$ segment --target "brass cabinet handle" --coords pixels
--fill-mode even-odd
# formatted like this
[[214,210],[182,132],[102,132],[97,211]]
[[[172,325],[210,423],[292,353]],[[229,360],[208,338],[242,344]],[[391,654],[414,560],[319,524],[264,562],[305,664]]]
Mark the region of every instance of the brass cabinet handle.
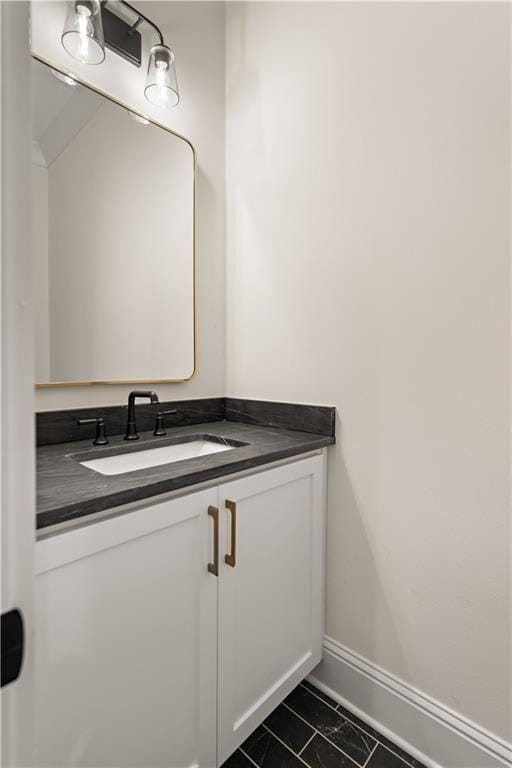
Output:
[[218,577],[219,567],[219,511],[217,507],[213,506],[208,506],[208,514],[213,520],[214,525],[213,532],[214,533],[213,540],[214,557],[213,563],[209,562],[207,567],[209,572]]
[[225,555],[225,563],[234,568],[236,564],[236,533],[237,513],[236,502],[225,500],[225,507],[231,512],[231,552]]

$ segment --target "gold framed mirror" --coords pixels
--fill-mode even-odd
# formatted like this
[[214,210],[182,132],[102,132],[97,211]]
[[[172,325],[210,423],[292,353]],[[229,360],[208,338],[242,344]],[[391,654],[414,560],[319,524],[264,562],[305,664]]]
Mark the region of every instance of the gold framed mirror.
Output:
[[34,310],[36,329],[36,387],[179,382],[191,379],[196,369],[195,216],[196,155],[192,143],[185,137],[34,55],[32,59],[33,74],[32,221],[33,232]]

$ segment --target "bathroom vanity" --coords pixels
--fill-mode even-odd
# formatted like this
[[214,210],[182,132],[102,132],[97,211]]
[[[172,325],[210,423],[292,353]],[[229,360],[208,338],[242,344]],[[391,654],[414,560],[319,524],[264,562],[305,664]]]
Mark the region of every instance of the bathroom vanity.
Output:
[[34,269],[47,290],[36,292],[35,323],[37,385],[41,388],[102,383],[137,384],[126,406],[38,414],[37,523],[35,625],[35,765],[56,768],[150,768],[218,768],[320,660],[323,629],[323,586],[326,450],[334,440],[334,408],[218,398],[158,404],[157,393],[140,385],[187,380],[195,370],[195,153],[190,141],[42,59],[34,60],[33,147],[32,170]]
[[[275,420],[238,414],[246,423],[226,419],[229,409],[224,406],[223,420],[172,427],[161,443],[151,432],[142,432],[139,444],[127,446],[120,434],[111,438],[109,446],[98,448],[83,440],[39,447],[40,526],[36,550],[36,741],[38,766],[201,766],[208,768],[219,766],[320,660],[323,629],[323,584],[326,460],[326,446],[334,442],[333,409],[316,409],[329,411],[327,434],[282,428]],[[104,475],[87,465],[93,456],[105,460],[114,454],[130,458],[164,446],[190,445],[198,437],[215,442],[222,438],[230,449],[114,475]],[[155,407],[145,407],[148,420]]]

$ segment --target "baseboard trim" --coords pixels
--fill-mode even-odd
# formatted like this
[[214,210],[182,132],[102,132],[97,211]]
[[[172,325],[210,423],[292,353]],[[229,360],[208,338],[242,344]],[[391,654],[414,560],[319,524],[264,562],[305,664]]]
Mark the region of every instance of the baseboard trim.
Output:
[[323,662],[312,672],[309,679],[320,688],[430,768],[497,768],[503,766],[512,767],[512,746],[504,740],[332,639],[326,636],[324,640]]

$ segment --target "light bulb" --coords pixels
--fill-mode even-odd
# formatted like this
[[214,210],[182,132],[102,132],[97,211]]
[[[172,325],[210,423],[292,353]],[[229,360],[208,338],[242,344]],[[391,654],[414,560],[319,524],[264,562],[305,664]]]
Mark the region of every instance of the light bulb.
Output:
[[171,49],[164,45],[156,45],[151,49],[145,89],[145,96],[148,101],[155,106],[162,108],[171,108],[177,105],[179,101],[179,95],[176,75],[174,63],[174,55]]

